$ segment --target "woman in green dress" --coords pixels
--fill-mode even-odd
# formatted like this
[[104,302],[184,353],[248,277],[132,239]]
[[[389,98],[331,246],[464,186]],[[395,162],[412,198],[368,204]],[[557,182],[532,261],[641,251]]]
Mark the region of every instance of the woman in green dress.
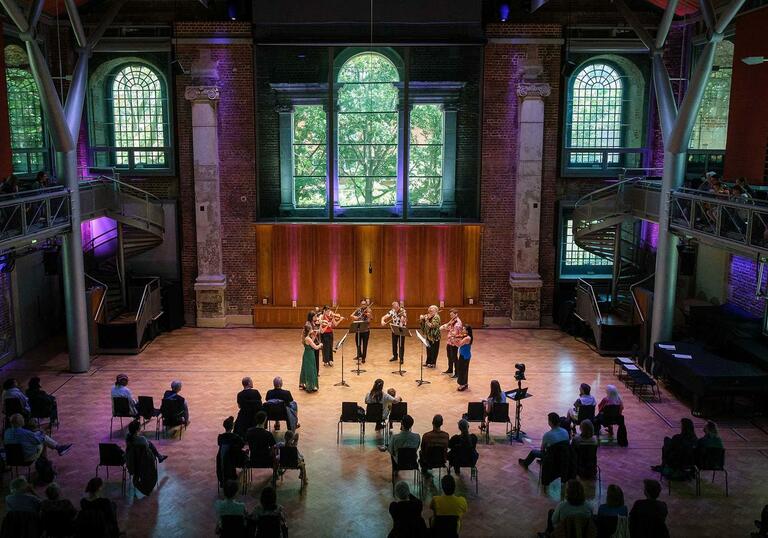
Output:
[[309,392],[314,392],[318,390],[318,374],[315,359],[315,350],[319,350],[323,347],[322,343],[317,342],[317,332],[309,322],[304,325],[302,338],[304,346],[300,376],[300,388]]

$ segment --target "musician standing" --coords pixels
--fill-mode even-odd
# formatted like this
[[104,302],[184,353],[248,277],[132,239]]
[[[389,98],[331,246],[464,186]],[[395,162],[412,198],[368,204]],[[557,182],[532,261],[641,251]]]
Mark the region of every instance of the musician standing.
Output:
[[[315,307],[315,308],[307,313],[307,319],[306,323],[309,323],[314,331],[318,340],[320,339],[320,311],[319,307]],[[319,348],[314,349],[315,363],[316,370],[319,377],[319,368],[320,346]]]
[[321,335],[323,362],[325,366],[333,366],[333,329],[337,326],[340,321],[340,317],[325,304],[322,309],[320,325]]
[[[366,362],[368,345],[370,334],[370,330],[366,330],[366,331],[355,333],[356,353],[354,360],[361,360],[362,364]],[[372,311],[370,307],[370,302],[366,299],[361,299],[360,305],[351,316],[352,321],[361,321],[370,322],[373,317]]]
[[439,330],[444,330],[448,331],[446,351],[448,358],[448,369],[444,373],[456,378],[456,374],[454,374],[454,366],[458,359],[458,348],[462,339],[463,325],[456,308],[452,308],[449,313],[450,319],[447,323],[441,326]]
[[[381,318],[381,325],[392,325],[405,327],[407,324],[407,314],[405,308],[401,307],[399,301],[393,301],[391,310]],[[389,362],[393,362],[399,360],[401,364],[404,362],[404,356],[405,338],[392,333],[392,357]]]
[[430,305],[427,314],[420,315],[420,326],[429,344],[427,351],[426,363],[423,365],[429,368],[434,368],[438,357],[441,337],[440,326],[440,319],[438,307],[434,305]]

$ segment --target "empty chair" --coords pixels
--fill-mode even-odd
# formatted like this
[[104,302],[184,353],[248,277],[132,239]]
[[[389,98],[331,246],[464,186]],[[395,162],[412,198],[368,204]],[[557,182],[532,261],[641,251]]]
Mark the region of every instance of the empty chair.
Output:
[[133,418],[133,414],[131,411],[131,405],[129,399],[124,397],[112,397],[112,415],[110,421],[110,440],[113,436],[113,422],[115,418],[119,418],[121,431],[123,428],[123,418]]
[[23,449],[21,444],[10,444],[5,444],[5,465],[11,468],[12,474],[14,469],[16,470],[16,474],[18,477],[18,467],[27,467],[27,479],[29,480],[31,476],[31,467],[34,463],[34,461],[26,461],[24,454]]
[[394,488],[398,472],[401,471],[413,471],[413,487],[419,491],[419,497],[421,497],[421,481],[419,475],[419,467],[417,459],[417,450],[414,448],[400,448],[397,452],[397,463],[393,465],[392,474],[392,485],[393,497],[394,495]]
[[100,467],[106,467],[106,477],[109,478],[109,467],[119,467],[121,470],[121,475],[122,481],[121,486],[121,490],[125,495],[126,483],[126,478],[127,474],[125,453],[121,447],[114,443],[99,443],[99,462],[96,468],[96,475],[98,478]]
[[728,483],[728,473],[724,466],[725,462],[725,449],[717,447],[706,447],[697,451],[696,456],[696,462],[694,467],[696,478],[696,491],[697,495],[701,495],[701,475],[702,471],[712,471],[712,481],[714,482],[716,472],[723,472],[725,477],[725,495],[729,496]]
[[154,404],[154,400],[152,396],[138,396],[137,412],[142,421],[142,427],[144,427],[150,422],[152,418],[158,419],[160,411],[155,408]]
[[464,417],[464,419],[471,423],[473,422],[484,423],[485,421],[485,406],[483,402],[468,402],[467,407],[467,412]]
[[357,402],[342,402],[342,408],[340,417],[337,426],[337,444],[339,444],[341,435],[343,435],[343,423],[354,423],[358,425],[359,433],[359,442],[362,443],[362,427],[360,423],[360,415],[358,411],[359,409]]
[[[284,472],[287,470],[294,470],[301,471],[298,450],[295,446],[282,446],[277,449],[275,480],[279,477],[282,483]],[[300,489],[303,489],[304,482],[302,479]]]
[[487,423],[485,431],[486,443],[490,443],[490,423],[505,423],[505,433],[509,434],[511,423],[509,415],[509,404],[505,402],[505,403],[494,402],[491,411],[488,415],[487,419]]
[[263,404],[263,409],[267,414],[267,421],[266,428],[269,429],[269,422],[276,422],[285,421],[288,425],[288,412],[285,404],[281,402],[277,403],[268,403]]
[[54,423],[58,426],[58,419],[54,420],[52,418],[53,408],[53,404],[38,398],[30,399],[30,408],[31,412],[30,415],[35,421],[39,429],[42,420],[48,419],[48,426],[49,434],[52,433]]

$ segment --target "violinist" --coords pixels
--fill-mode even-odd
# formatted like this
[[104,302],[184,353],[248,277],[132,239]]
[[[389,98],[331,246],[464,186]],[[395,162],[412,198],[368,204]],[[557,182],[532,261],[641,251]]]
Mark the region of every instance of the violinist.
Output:
[[333,366],[333,330],[340,322],[344,318],[335,312],[325,304],[321,310],[320,321],[320,331],[322,347],[323,362],[325,366]]
[[450,319],[447,323],[441,326],[440,330],[448,331],[446,351],[448,358],[448,369],[444,373],[455,378],[458,373],[454,374],[454,366],[458,359],[458,350],[459,344],[462,340],[463,324],[459,316],[457,308],[452,308],[449,313]]
[[[387,325],[388,324],[404,328],[407,324],[407,314],[405,308],[402,307],[398,301],[393,301],[391,310],[381,318],[381,325]],[[395,362],[399,359],[401,365],[404,361],[404,355],[405,339],[401,336],[392,333],[392,357],[389,362]]]
[[[314,310],[308,311],[306,323],[310,324],[310,325],[313,330],[313,338],[318,345],[320,342],[319,332],[320,328],[320,308],[315,306]],[[315,364],[316,370],[319,376],[319,367],[320,347],[314,348]]]
[[[370,330],[365,330],[367,331],[355,333],[356,352],[356,356],[354,360],[361,360],[362,364],[366,362],[368,345],[370,334]],[[351,315],[351,319],[354,321],[360,321],[371,322],[373,315],[370,302],[366,299],[361,299],[360,305]]]
[[440,319],[438,307],[432,304],[428,309],[427,313],[420,315],[420,327],[429,344],[427,351],[426,363],[423,365],[428,368],[433,368],[435,367],[439,351],[441,334],[440,329]]

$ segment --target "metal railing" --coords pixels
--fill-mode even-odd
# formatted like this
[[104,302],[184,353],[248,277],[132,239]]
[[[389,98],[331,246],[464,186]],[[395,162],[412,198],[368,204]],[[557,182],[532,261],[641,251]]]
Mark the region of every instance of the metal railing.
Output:
[[144,333],[149,323],[158,317],[162,312],[162,301],[160,289],[160,281],[159,277],[142,277],[134,280],[144,280],[145,282],[134,320],[136,325],[136,343],[140,347]]
[[94,315],[94,321],[99,322],[102,320],[102,314],[105,314],[103,319],[107,319],[108,315],[108,312],[103,312],[103,310],[106,305],[106,299],[109,288],[107,284],[100,281],[87,273],[85,273],[85,277],[95,283],[100,287],[104,289],[101,297],[96,311]]
[[586,294],[589,299],[593,313],[598,324],[602,324],[602,316],[596,294],[595,293],[593,285],[584,279],[578,279],[577,284],[577,290],[578,290]]
[[635,169],[642,168],[649,159],[650,151],[646,148],[619,148],[603,147],[589,148],[565,147],[563,151],[563,171],[568,175],[592,175],[598,172],[616,171],[631,168]]
[[0,196],[0,247],[4,243],[20,238],[31,241],[65,231],[70,226],[70,191],[60,187],[52,187],[33,191],[28,191]]
[[629,287],[634,307],[640,317],[641,323],[645,323],[645,318],[640,307],[635,294],[635,289],[645,282],[654,278],[656,273],[652,273],[646,277],[634,283]]

